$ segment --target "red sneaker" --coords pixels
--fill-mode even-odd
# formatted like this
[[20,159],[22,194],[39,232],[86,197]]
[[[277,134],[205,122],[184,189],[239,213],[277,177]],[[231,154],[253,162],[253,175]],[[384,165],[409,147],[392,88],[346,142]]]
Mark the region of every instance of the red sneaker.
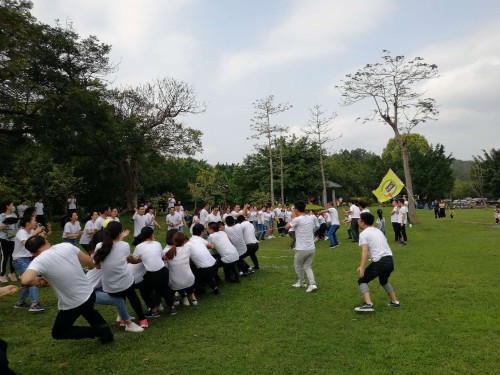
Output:
[[148,326],[148,320],[146,319],[141,320],[139,322],[139,326],[143,328],[147,328]]

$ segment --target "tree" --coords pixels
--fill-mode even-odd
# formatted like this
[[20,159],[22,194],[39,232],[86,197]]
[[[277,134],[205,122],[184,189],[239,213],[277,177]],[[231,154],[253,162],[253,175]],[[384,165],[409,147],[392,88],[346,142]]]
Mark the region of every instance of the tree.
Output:
[[335,112],[325,117],[324,115],[326,112],[321,109],[322,105],[316,105],[311,109],[310,107],[310,118],[305,129],[306,134],[311,134],[315,137],[315,141],[318,146],[322,184],[322,201],[325,206],[327,202],[327,193],[326,180],[324,166],[325,145],[328,143],[341,137],[341,135],[337,137],[333,138],[326,135],[334,129],[330,124],[333,119],[337,116]]
[[270,182],[271,204],[274,207],[274,178],[272,152],[272,138],[274,133],[283,132],[288,129],[271,123],[270,117],[283,112],[293,107],[287,103],[274,104],[274,95],[270,95],[253,103],[255,109],[254,116],[251,120],[250,128],[256,133],[251,137],[255,139],[260,139],[263,135],[268,138],[269,165],[270,169]]
[[416,223],[416,216],[411,172],[409,164],[408,148],[401,134],[408,134],[418,125],[429,120],[434,120],[438,113],[434,98],[423,98],[424,92],[418,92],[413,89],[414,86],[424,81],[438,76],[437,65],[425,63],[421,57],[417,57],[407,62],[404,56],[392,56],[389,51],[384,50],[383,63],[369,64],[359,70],[354,74],[348,74],[337,88],[341,92],[341,105],[351,105],[365,99],[373,100],[375,107],[372,114],[361,119],[363,123],[377,118],[388,125],[393,129],[395,137],[402,154],[405,181],[409,202],[409,211],[412,221]]
[[[482,194],[479,195],[482,199],[485,195],[495,199],[500,198],[500,149],[492,149],[488,152],[482,149],[483,155],[473,156],[474,163],[471,169],[471,178],[473,186],[476,186],[477,194],[482,190]],[[479,181],[474,181],[473,176],[478,178],[482,176],[483,180],[482,184],[484,189],[477,190],[479,186]]]

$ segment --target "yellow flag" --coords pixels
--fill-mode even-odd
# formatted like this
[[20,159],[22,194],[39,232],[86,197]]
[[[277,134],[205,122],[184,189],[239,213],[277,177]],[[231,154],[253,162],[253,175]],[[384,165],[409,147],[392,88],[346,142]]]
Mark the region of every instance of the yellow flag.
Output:
[[388,172],[385,176],[377,189],[371,192],[377,197],[379,202],[384,202],[389,200],[397,196],[404,186],[402,182],[394,172],[390,168]]

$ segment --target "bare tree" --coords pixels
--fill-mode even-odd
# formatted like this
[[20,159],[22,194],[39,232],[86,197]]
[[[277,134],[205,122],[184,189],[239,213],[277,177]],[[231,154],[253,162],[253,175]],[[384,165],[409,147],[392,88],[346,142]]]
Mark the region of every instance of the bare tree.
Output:
[[425,63],[421,57],[417,57],[407,62],[404,56],[392,56],[389,51],[384,50],[383,63],[369,64],[359,70],[354,74],[348,74],[337,88],[341,92],[341,105],[350,105],[366,99],[372,99],[376,107],[371,114],[361,119],[363,123],[377,118],[388,125],[394,130],[395,138],[401,150],[402,155],[406,186],[409,202],[409,211],[412,221],[416,223],[416,217],[408,149],[405,139],[401,134],[408,134],[419,124],[430,120],[434,120],[438,113],[434,98],[423,98],[424,92],[416,92],[413,87],[423,81],[438,77],[437,65]]
[[250,138],[259,139],[263,136],[268,138],[269,161],[270,171],[270,182],[271,204],[274,207],[274,177],[273,170],[272,147],[272,137],[274,133],[283,132],[287,130],[287,128],[271,124],[271,116],[284,112],[292,107],[289,103],[284,103],[274,104],[274,95],[271,95],[255,101],[253,105],[255,109],[253,119],[252,117],[250,128],[256,133]]
[[315,105],[314,107],[309,109],[310,113],[310,117],[304,130],[307,136],[311,134],[316,138],[314,142],[318,145],[320,162],[320,166],[322,181],[322,185],[323,189],[322,194],[322,204],[326,206],[327,200],[326,179],[324,169],[323,157],[325,153],[325,145],[329,142],[339,139],[342,135],[334,137],[328,135],[333,129],[331,123],[338,115],[334,112],[325,116],[326,111],[323,111],[321,105]]
[[486,175],[485,170],[480,162],[476,159],[473,163],[469,172],[470,181],[473,190],[479,198],[482,198],[482,205],[484,205],[484,193],[485,179]]
[[149,152],[158,152],[164,156],[173,155],[192,155],[197,151],[201,151],[201,131],[186,126],[178,120],[182,115],[203,113],[206,109],[206,105],[197,101],[194,88],[187,83],[170,78],[164,78],[133,88],[129,88],[116,92],[112,103],[116,109],[116,118],[121,127],[113,147],[121,147],[123,152],[113,154],[121,156],[112,160],[119,167],[124,179],[128,210],[136,206],[139,192],[139,174],[140,159]]

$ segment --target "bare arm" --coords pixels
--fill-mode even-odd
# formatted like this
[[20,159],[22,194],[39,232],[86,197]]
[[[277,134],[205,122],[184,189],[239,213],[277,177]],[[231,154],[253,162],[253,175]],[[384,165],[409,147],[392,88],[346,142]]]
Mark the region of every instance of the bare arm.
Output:
[[366,264],[368,260],[368,246],[367,244],[363,244],[362,246],[362,250],[361,259],[360,265],[357,270],[359,272],[359,276],[362,277],[364,276],[364,272],[366,268]]
[[78,258],[81,264],[87,267],[89,268],[87,269],[92,269],[96,266],[95,265],[92,258],[88,255],[80,251],[78,254]]

